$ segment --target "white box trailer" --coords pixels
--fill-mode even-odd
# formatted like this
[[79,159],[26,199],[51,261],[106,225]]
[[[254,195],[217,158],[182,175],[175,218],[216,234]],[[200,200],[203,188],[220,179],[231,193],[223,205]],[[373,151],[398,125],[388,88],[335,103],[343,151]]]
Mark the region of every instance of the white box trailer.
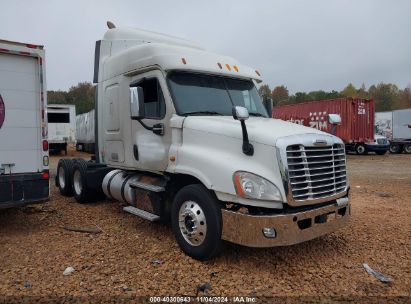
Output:
[[95,151],[95,111],[94,109],[89,112],[77,115],[76,118],[76,151],[84,151],[90,153],[94,153]]
[[47,106],[48,128],[48,136],[50,152],[59,153],[64,150],[67,156],[67,144],[74,144],[76,139],[75,137],[76,129],[76,115],[75,105],[61,104],[50,104]]
[[47,134],[47,127],[45,114],[46,104],[45,53],[43,46],[0,40],[0,209],[25,205],[44,201],[49,198],[49,164]]
[[410,109],[394,110],[395,111],[377,112],[375,114],[375,123],[376,133],[387,137],[390,142],[390,153],[400,153],[402,152],[411,153],[411,107]]

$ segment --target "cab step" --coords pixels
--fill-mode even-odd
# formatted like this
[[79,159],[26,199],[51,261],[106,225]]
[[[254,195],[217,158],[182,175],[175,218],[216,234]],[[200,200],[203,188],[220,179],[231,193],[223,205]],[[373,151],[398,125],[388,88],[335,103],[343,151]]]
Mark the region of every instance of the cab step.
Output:
[[136,181],[137,182],[134,182],[130,183],[130,187],[134,189],[140,189],[153,192],[163,192],[165,191],[165,187],[152,184],[145,183]]
[[160,216],[156,215],[141,209],[131,206],[127,206],[123,208],[123,211],[127,212],[140,217],[144,219],[148,220],[152,222],[158,221],[160,220]]

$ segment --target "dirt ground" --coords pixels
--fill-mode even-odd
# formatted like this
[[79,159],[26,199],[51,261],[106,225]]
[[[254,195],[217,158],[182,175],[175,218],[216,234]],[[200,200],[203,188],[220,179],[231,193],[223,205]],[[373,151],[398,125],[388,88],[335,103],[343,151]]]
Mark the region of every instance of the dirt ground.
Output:
[[[221,256],[211,261],[201,262],[192,259],[181,252],[175,241],[170,227],[162,224],[154,224],[123,212],[120,203],[108,200],[94,204],[83,205],[76,203],[74,199],[61,196],[51,179],[51,197],[50,202],[32,207],[0,211],[0,300],[23,296],[88,297],[87,299],[124,296],[195,295],[198,286],[209,282],[211,288],[207,295],[220,296],[313,296],[319,300],[323,297],[351,297],[355,299],[379,299],[378,296],[402,296],[400,302],[410,301],[411,291],[411,155],[386,155],[348,156],[349,177],[351,186],[352,220],[349,226],[335,233],[304,243],[288,247],[256,249],[227,244]],[[367,263],[374,269],[392,278],[393,283],[383,284],[364,270],[362,263]],[[63,225],[97,227],[104,231],[99,234],[80,233],[63,230]],[[55,176],[56,165],[59,157],[55,156],[51,158],[51,176]],[[62,272],[69,266],[75,267],[74,273],[65,277]]]

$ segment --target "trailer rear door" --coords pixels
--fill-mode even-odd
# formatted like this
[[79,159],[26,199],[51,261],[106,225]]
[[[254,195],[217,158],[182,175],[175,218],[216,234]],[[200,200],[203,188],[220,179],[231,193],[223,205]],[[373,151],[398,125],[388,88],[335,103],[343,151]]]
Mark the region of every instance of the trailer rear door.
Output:
[[39,68],[36,57],[22,56],[4,53],[0,53],[0,92],[4,105],[4,120],[3,124],[0,128],[0,166],[5,163],[8,174],[9,168],[8,164],[15,164],[10,167],[12,173],[19,173],[40,172],[42,168],[41,125],[40,81]]

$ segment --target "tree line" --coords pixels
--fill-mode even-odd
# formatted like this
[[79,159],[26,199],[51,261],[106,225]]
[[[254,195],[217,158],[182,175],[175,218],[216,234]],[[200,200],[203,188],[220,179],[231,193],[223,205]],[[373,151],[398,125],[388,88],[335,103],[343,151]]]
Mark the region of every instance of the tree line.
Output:
[[[277,86],[271,90],[268,84],[264,84],[259,87],[259,91],[260,95],[263,99],[272,98],[274,106],[328,99],[344,97],[374,99],[375,103],[376,111],[387,111],[405,108],[411,108],[411,84],[403,89],[399,89],[395,84],[389,83],[380,83],[376,85],[371,85],[367,90],[364,84],[359,88],[350,83],[341,92],[333,90],[329,92],[321,90],[308,92],[298,92],[290,95],[287,87],[283,85]],[[76,107],[76,115],[81,114],[94,109],[96,86],[88,82],[81,82],[74,86],[70,87],[69,91],[53,90],[48,91],[48,104],[74,104]]]
[[64,91],[60,90],[56,91],[51,90],[47,92],[48,104],[71,104],[76,106],[76,115],[88,112],[93,109],[94,109],[95,99],[96,86],[88,82],[81,82],[74,86],[70,87],[68,91]]
[[382,83],[382,82],[376,85],[372,85],[367,89],[363,83],[360,88],[356,88],[352,83],[348,84],[341,92],[333,90],[329,92],[321,90],[308,92],[298,92],[290,95],[287,87],[283,85],[277,86],[271,90],[268,84],[264,84],[259,87],[259,91],[260,95],[263,99],[272,98],[274,106],[292,104],[317,100],[321,100],[346,97],[357,98],[374,99],[375,103],[375,111],[387,111],[406,108],[411,108],[411,83],[403,89],[399,89],[397,85],[390,83]]

